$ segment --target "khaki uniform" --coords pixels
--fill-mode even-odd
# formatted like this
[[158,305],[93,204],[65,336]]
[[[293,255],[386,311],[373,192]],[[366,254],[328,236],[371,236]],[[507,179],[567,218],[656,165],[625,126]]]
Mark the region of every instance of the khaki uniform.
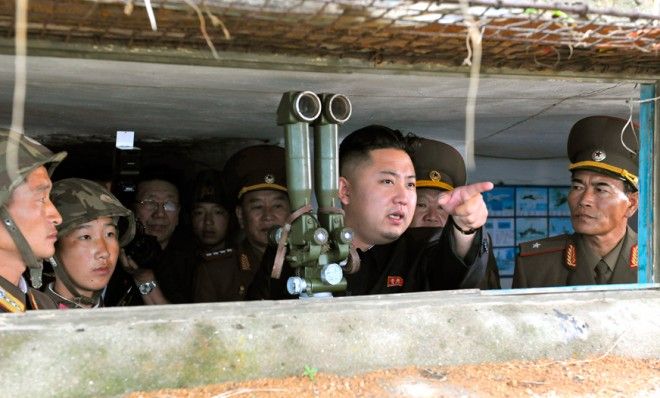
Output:
[[[638,141],[635,131],[627,120],[608,116],[590,116],[579,120],[572,126],[567,142],[567,154],[570,161],[568,168],[571,172],[585,170],[621,180],[633,191],[638,190]],[[595,269],[601,259],[587,247],[581,234],[577,233],[570,236],[564,235],[520,244],[520,253],[516,260],[516,267],[514,273],[512,287],[517,288],[596,284],[596,274],[604,275]],[[638,262],[636,233],[628,227],[625,234],[616,247],[603,259],[609,270],[601,284],[624,283],[636,283]],[[578,208],[584,207],[588,209],[590,204],[577,203]],[[619,253],[616,259],[609,259],[617,249]]]
[[211,252],[203,253],[201,262],[196,271],[194,286],[194,302],[216,302],[244,300],[248,289],[254,278],[260,263],[261,256],[245,239],[238,249],[227,249]]
[[[596,284],[594,269],[599,259],[594,254],[589,252],[582,235],[577,233],[572,235],[563,235],[525,243],[520,245],[521,251],[517,259],[512,288],[548,287],[582,285],[591,285]],[[637,283],[638,252],[637,247],[637,233],[628,228],[623,240],[610,278],[607,284]]]
[[18,287],[0,276],[0,312],[24,312],[28,310],[54,309],[57,308],[55,302],[47,295],[33,288],[29,288],[26,294]]

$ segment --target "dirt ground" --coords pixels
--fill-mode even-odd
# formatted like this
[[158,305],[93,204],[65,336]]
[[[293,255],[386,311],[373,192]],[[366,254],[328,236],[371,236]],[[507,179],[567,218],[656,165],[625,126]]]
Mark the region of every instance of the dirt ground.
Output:
[[253,398],[358,397],[576,397],[660,397],[660,359],[637,359],[608,356],[582,360],[552,361],[513,361],[500,363],[419,368],[413,367],[378,371],[347,377],[339,376],[309,369],[299,376],[277,379],[263,379],[241,382],[233,382],[188,389],[170,389],[151,392],[136,392],[126,396],[130,398],[208,398],[245,397]]

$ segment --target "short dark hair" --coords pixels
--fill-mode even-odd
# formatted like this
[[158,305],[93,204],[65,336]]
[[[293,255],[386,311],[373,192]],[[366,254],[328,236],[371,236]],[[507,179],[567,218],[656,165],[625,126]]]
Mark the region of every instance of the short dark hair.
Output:
[[347,164],[368,159],[371,151],[379,149],[398,149],[409,153],[409,147],[406,139],[400,131],[379,125],[369,125],[353,132],[346,137],[341,143],[339,149],[339,157],[340,175],[344,175],[344,168]]

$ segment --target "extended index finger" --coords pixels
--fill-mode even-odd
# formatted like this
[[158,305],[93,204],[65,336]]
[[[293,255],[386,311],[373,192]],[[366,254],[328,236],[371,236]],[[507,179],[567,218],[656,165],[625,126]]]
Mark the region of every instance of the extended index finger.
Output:
[[494,183],[487,181],[485,182],[480,182],[467,185],[461,188],[464,188],[462,193],[464,198],[470,198],[482,193],[492,190],[494,187]]

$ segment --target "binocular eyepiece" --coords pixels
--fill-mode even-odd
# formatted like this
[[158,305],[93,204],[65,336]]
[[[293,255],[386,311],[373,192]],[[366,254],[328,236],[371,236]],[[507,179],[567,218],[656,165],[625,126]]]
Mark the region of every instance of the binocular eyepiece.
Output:
[[323,101],[323,113],[328,122],[332,124],[342,124],[349,120],[352,112],[352,106],[350,100],[345,95],[339,94],[322,94],[321,97]]
[[350,100],[345,95],[339,94],[321,94],[320,97],[316,94],[310,91],[284,93],[278,109],[278,125],[301,122],[308,123],[318,123],[341,124],[345,123],[350,117],[352,113],[352,106]]
[[313,122],[321,113],[321,102],[318,96],[314,93],[310,91],[302,91],[294,94],[292,101],[292,113],[299,121],[306,122]]

